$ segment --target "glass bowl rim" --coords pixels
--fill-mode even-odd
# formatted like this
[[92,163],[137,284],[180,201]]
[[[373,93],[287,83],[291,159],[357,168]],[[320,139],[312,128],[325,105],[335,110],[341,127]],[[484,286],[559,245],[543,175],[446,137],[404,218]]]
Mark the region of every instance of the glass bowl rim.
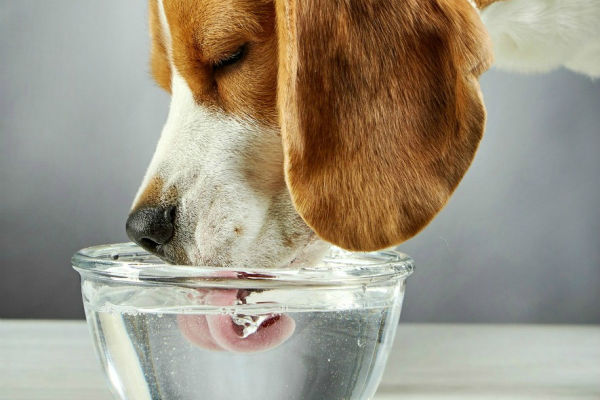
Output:
[[[132,242],[93,246],[81,249],[72,256],[71,263],[73,267],[82,277],[133,283],[138,284],[200,286],[226,287],[230,286],[243,287],[245,282],[254,288],[266,284],[270,286],[295,285],[311,286],[316,285],[340,286],[360,284],[367,284],[389,280],[403,280],[414,272],[414,262],[412,258],[401,252],[394,250],[386,250],[364,253],[346,251],[333,246],[327,255],[315,266],[267,268],[239,268],[204,266],[172,265],[163,262]],[[128,253],[147,260],[127,260]]]

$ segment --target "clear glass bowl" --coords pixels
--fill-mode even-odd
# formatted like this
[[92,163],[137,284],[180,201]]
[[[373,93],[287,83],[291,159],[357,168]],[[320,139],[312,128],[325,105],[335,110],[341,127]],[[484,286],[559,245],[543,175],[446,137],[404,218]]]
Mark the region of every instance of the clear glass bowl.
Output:
[[81,250],[72,257],[72,265],[81,274],[82,294],[87,320],[97,352],[116,398],[132,400],[169,399],[321,400],[368,399],[373,396],[380,380],[395,333],[402,303],[406,279],[413,270],[413,260],[399,252],[351,253],[333,247],[323,260],[315,266],[292,269],[247,268],[243,269],[166,265],[134,244],[129,243],[92,247]]

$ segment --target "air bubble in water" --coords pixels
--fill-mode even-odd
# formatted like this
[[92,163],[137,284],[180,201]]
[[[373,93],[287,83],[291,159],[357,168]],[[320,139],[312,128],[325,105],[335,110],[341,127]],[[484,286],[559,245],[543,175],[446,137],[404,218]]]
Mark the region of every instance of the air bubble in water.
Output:
[[243,327],[242,338],[246,338],[251,335],[255,333],[266,320],[271,317],[267,315],[254,316],[248,315],[233,315],[232,319],[235,324]]

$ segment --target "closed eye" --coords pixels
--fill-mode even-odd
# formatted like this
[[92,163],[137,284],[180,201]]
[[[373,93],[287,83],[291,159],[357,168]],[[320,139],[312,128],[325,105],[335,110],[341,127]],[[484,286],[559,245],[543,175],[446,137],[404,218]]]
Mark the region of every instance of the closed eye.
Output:
[[233,53],[213,64],[213,68],[216,70],[217,69],[223,68],[227,66],[232,65],[240,61],[244,56],[246,52],[246,46],[245,44],[241,46]]

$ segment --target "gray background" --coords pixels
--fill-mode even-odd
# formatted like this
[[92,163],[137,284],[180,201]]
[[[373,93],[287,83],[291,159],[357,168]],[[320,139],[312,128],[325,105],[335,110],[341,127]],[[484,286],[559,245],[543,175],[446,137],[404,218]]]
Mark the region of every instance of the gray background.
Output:
[[[137,1],[0,0],[0,317],[51,318],[79,318],[83,316],[77,276],[68,263],[73,251],[92,244],[125,241],[124,223],[128,208],[152,153],[167,112],[169,98],[150,81],[147,64],[148,43],[145,3]],[[540,76],[522,76],[493,71],[481,78],[489,113],[487,132],[477,158],[449,205],[421,235],[400,247],[416,259],[419,268],[409,282],[403,319],[409,321],[600,323],[600,178],[600,83],[563,71]]]

